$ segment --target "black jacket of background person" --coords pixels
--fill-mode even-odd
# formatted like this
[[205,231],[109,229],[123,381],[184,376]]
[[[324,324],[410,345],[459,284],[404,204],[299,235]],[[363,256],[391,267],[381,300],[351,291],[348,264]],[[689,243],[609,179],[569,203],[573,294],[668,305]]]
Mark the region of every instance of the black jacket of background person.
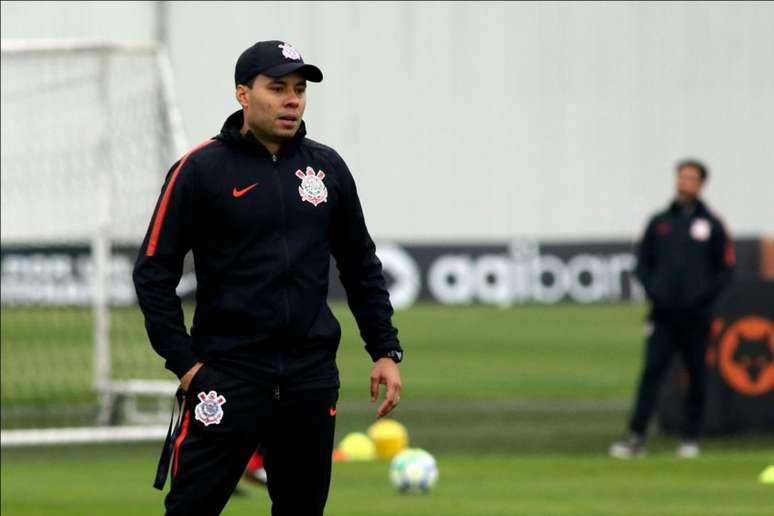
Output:
[[[327,304],[330,255],[334,255],[349,304],[373,361],[393,350],[401,351],[381,264],[365,223],[353,177],[341,157],[332,149],[306,138],[304,124],[274,157],[252,134],[240,135],[244,115],[240,111],[228,117],[219,135],[193,149],[170,169],[136,263],[133,278],[151,345],[166,361],[166,367],[180,378],[199,360],[257,384],[294,390],[339,386],[335,357],[342,330]],[[190,335],[186,332],[181,302],[175,291],[181,277],[185,254],[191,249],[193,253],[197,281],[196,308]],[[323,171],[328,200],[316,204],[302,199],[298,170],[305,174],[307,170]]]
[[708,317],[713,303],[723,289],[731,281],[735,260],[733,244],[720,221],[711,213],[701,201],[697,201],[693,209],[687,212],[675,201],[663,212],[657,214],[650,220],[640,246],[636,274],[652,303],[654,316],[665,315]]

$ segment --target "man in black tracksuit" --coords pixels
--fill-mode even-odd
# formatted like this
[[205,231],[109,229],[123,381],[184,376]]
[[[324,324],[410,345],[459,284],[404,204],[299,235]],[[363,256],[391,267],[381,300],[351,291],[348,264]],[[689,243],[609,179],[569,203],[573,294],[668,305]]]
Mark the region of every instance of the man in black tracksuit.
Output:
[[697,456],[699,452],[697,441],[705,397],[705,355],[713,303],[731,280],[735,259],[733,245],[721,222],[712,214],[698,197],[707,176],[707,168],[698,161],[684,161],[677,165],[677,199],[663,212],[657,214],[650,220],[640,246],[636,273],[652,305],[646,328],[648,335],[645,361],[635,407],[629,425],[629,435],[611,446],[610,455],[623,458],[645,454],[644,439],[649,418],[653,411],[661,379],[676,350],[681,354],[689,382],[685,401],[681,443],[678,448],[678,455],[688,458]]
[[[366,227],[352,174],[336,151],[307,138],[303,120],[306,81],[321,82],[322,74],[316,66],[305,64],[295,48],[280,41],[263,41],[246,50],[236,63],[236,98],[243,108],[229,117],[219,135],[188,152],[169,171],[134,270],[134,282],[151,344],[181,381],[179,422],[167,438],[155,485],[161,489],[171,460],[172,484],[165,502],[167,514],[218,514],[226,504],[258,442],[263,446],[273,515],[322,515],[328,492],[339,380],[335,357],[342,331],[327,303],[330,256],[335,258],[350,306],[375,367],[371,375],[371,399],[376,400],[380,384],[386,385],[386,396],[376,415],[387,415],[399,402],[400,378],[397,365],[402,356],[381,265]],[[186,331],[181,303],[175,292],[187,251],[193,251],[197,281],[196,308],[190,335]]]

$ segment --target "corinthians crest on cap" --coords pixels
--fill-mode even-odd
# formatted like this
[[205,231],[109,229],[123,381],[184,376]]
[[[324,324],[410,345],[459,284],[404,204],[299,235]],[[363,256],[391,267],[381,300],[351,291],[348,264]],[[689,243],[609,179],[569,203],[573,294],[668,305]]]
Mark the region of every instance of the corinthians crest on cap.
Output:
[[327,202],[328,191],[323,181],[326,175],[321,170],[315,174],[314,168],[308,166],[305,173],[299,169],[294,174],[302,180],[298,190],[302,200],[310,203],[316,206],[321,203]]
[[301,59],[301,55],[291,44],[287,43],[283,43],[277,46],[282,49],[282,53],[285,58],[293,60],[297,60]]
[[224,416],[222,406],[227,401],[223,395],[218,395],[216,391],[209,391],[209,393],[201,392],[198,395],[200,402],[195,408],[195,419],[200,421],[206,426],[213,424],[219,424]]

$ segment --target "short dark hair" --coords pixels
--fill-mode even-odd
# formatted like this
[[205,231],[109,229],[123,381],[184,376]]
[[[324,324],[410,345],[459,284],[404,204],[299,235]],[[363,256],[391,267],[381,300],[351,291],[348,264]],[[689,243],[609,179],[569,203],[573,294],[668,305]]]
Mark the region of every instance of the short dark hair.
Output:
[[691,167],[694,168],[698,171],[701,178],[703,182],[707,180],[709,173],[707,166],[702,162],[698,160],[694,159],[684,159],[677,163],[675,170],[679,173],[683,168]]
[[255,75],[248,81],[243,84],[245,86],[249,89],[252,89],[254,85],[257,75]]

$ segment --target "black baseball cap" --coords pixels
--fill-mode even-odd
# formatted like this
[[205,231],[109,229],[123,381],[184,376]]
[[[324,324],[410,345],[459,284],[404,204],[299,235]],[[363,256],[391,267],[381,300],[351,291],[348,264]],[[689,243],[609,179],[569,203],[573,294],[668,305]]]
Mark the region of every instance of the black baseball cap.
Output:
[[298,71],[308,80],[312,82],[321,82],[323,78],[322,72],[315,66],[304,62],[299,52],[291,44],[276,40],[260,41],[244,51],[238,58],[235,69],[235,85],[245,84],[259,74],[263,74],[272,77],[278,77]]

